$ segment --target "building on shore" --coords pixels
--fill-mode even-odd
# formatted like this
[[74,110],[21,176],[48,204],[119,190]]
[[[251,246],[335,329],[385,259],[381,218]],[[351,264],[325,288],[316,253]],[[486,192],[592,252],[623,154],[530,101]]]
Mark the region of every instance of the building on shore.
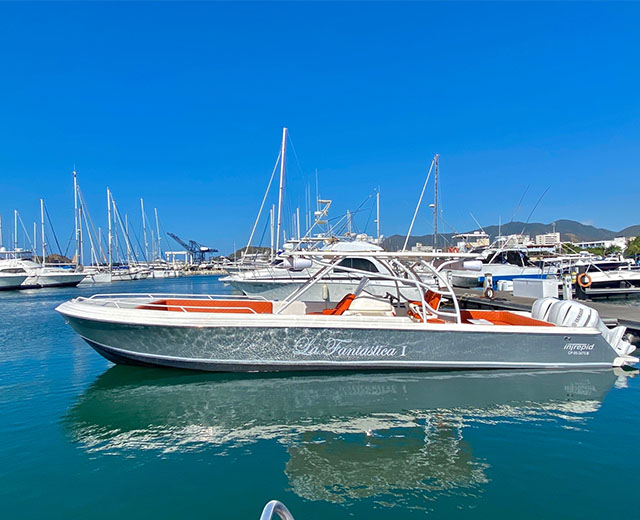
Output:
[[560,236],[560,232],[552,232],[554,233],[549,233],[538,235],[536,235],[535,240],[535,245],[542,246],[553,246],[557,245],[561,243]]

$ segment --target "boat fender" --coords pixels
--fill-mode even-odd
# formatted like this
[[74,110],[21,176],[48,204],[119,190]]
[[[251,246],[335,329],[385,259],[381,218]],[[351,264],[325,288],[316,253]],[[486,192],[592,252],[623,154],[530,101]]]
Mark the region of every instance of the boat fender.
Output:
[[581,273],[577,278],[577,283],[583,288],[587,288],[591,286],[592,284],[592,278],[586,273]]

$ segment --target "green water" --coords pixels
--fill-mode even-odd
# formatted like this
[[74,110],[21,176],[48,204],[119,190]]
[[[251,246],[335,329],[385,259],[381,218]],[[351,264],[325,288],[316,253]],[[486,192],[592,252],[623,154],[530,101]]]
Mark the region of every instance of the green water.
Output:
[[276,498],[284,501],[298,520],[324,518],[396,519],[401,518],[601,518],[605,515],[635,516],[637,482],[636,452],[640,439],[640,378],[619,377],[614,371],[540,372],[345,374],[293,376],[231,376],[113,366],[86,346],[53,310],[55,305],[75,295],[109,291],[216,292],[224,290],[214,277],[194,277],[174,280],[129,282],[106,287],[0,293],[0,518],[190,519],[220,518],[257,519],[266,501]]

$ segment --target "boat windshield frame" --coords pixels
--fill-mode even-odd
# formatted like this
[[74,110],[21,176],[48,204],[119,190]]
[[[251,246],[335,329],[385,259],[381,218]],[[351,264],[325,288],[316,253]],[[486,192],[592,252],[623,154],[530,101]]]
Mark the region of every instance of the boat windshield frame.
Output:
[[[465,259],[477,259],[479,255],[471,253],[385,252],[358,252],[357,257],[374,258],[388,269],[387,273],[376,273],[376,279],[395,282],[397,301],[407,304],[410,300],[401,293],[400,289],[415,288],[420,296],[420,312],[423,323],[427,322],[428,315],[435,315],[446,320],[454,319],[458,323],[462,323],[462,319],[459,304],[452,285],[447,276],[443,276],[443,268]],[[307,281],[282,300],[282,306],[273,314],[282,314],[293,302],[298,301],[312,287],[336,270],[360,275],[363,279],[371,276],[370,272],[338,265],[342,260],[354,254],[353,252],[315,251],[311,254],[303,251],[291,251],[280,254],[281,257],[304,258],[310,260],[321,268]],[[454,307],[454,311],[442,311],[432,307],[426,299],[426,294],[429,290],[450,299]],[[437,289],[423,281],[424,274],[418,275],[415,269],[419,267],[433,277],[438,284]],[[433,262],[439,259],[445,261],[436,267]],[[389,273],[401,273],[407,276],[393,275]]]

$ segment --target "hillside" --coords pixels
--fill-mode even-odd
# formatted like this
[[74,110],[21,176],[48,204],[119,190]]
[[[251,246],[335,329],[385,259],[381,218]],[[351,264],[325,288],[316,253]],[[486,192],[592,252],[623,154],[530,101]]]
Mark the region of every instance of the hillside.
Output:
[[[619,231],[615,231],[584,224],[572,220],[562,219],[555,221],[555,230],[560,233],[561,240],[574,242],[583,241],[609,240],[621,236],[640,236],[640,225],[630,226]],[[553,232],[554,224],[512,222],[501,226],[500,232],[505,235],[524,233],[532,236]],[[384,240],[383,245],[385,249],[394,251],[401,249],[405,239],[405,235],[393,235]],[[412,236],[409,241],[409,248],[418,242],[430,246],[433,242],[433,234],[419,236]],[[452,243],[451,238],[453,234],[439,234],[439,245],[442,246]],[[499,234],[499,226],[493,225],[485,227],[484,231],[494,238]],[[475,230],[465,231],[472,232]]]

